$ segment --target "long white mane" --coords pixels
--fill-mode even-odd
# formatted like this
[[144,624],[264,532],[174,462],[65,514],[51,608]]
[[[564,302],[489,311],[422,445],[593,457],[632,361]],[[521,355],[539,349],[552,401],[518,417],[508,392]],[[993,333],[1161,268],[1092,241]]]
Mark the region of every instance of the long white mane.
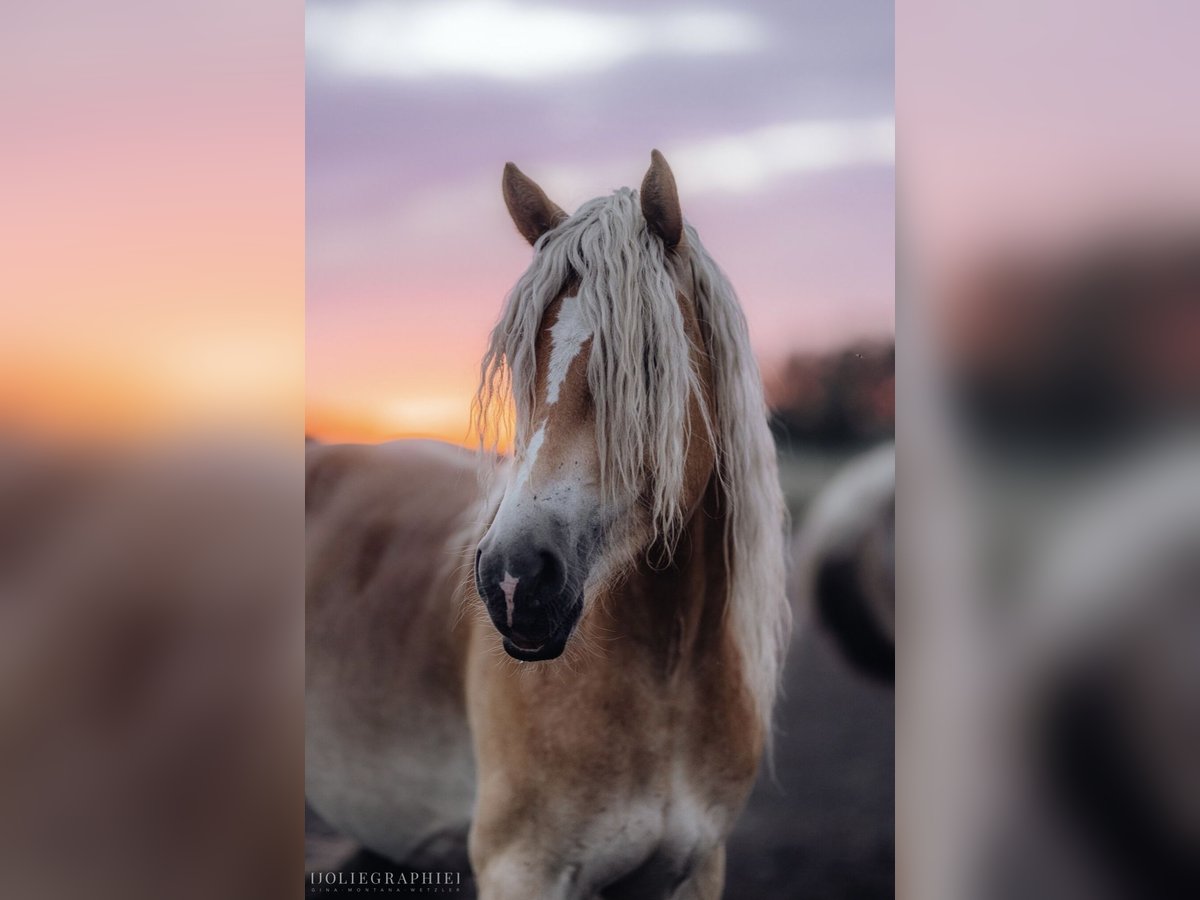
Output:
[[[530,438],[536,397],[536,341],[546,309],[568,284],[577,283],[580,315],[593,336],[587,376],[596,414],[602,496],[612,500],[648,497],[657,533],[670,548],[684,525],[681,505],[689,431],[689,398],[702,387],[692,364],[692,350],[661,241],[647,229],[635,190],[623,189],[589,202],[536,242],[534,260],[508,297],[483,359],[474,416],[480,435],[498,435],[510,396],[516,408],[514,444],[518,452]],[[786,597],[783,539],[785,513],[759,372],[751,351],[746,323],[731,285],[705,250],[690,224],[685,233],[694,278],[693,299],[706,336],[713,374],[713,414],[704,424],[716,451],[727,529],[725,543],[730,585],[728,615],[759,715],[768,726],[792,619]]]

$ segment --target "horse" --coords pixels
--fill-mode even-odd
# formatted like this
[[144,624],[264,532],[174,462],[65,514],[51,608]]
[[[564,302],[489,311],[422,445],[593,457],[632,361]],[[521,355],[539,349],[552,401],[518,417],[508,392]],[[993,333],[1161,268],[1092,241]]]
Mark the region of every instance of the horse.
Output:
[[639,192],[625,187],[567,214],[512,163],[503,168],[502,195],[517,230],[533,247],[533,260],[507,298],[484,355],[473,417],[481,435],[497,435],[510,408],[512,455],[502,458],[484,441],[479,453],[431,441],[400,441],[380,446],[310,445],[307,450],[306,795],[311,807],[334,828],[399,863],[438,859],[464,841],[481,898],[716,898],[723,891],[725,842],[747,798],[769,742],[772,709],[792,622],[785,586],[784,511],[761,382],[736,294],[682,214],[675,179],[663,155],[655,150]]
[[989,740],[996,747],[987,763],[992,796],[979,814],[992,827],[980,857],[1001,869],[1019,855],[1030,895],[1065,897],[1195,897],[1200,889],[1200,728],[1200,682],[1197,678],[1200,638],[1200,442],[1173,434],[1095,464],[1081,475],[1078,457],[1046,462],[1028,482],[1008,476],[1009,490],[1036,492],[1040,506],[1022,510],[1021,526],[1033,535],[1024,551],[1015,557],[1020,566],[989,633],[995,643],[988,675]]
[[813,502],[794,541],[790,592],[799,607],[813,614],[817,623],[832,637],[843,657],[858,671],[880,682],[894,683],[896,614],[895,559],[895,444],[888,443],[861,454],[842,466]]

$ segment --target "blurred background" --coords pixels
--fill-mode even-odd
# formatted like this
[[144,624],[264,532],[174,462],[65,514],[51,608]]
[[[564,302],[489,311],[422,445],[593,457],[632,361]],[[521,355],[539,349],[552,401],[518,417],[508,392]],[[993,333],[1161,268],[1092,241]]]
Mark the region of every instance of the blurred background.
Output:
[[1200,891],[1200,617],[1200,495],[1200,177],[1200,121],[1180,111],[1195,106],[1197,79],[1188,37],[1200,23],[1191,4],[1069,3],[954,5],[916,0],[897,8],[897,99],[903,172],[897,230],[903,250],[899,278],[899,423],[897,757],[901,894],[926,898],[1121,898],[1197,896]]
[[[894,215],[893,10],[891,2],[642,4],[440,0],[436,2],[311,2],[307,3],[307,239],[306,430],[319,441],[374,441],[423,435],[475,446],[468,419],[483,350],[505,295],[529,263],[530,250],[510,222],[499,190],[502,165],[513,160],[567,210],[619,187],[640,185],[652,147],[662,150],[674,170],[685,214],[738,291],[773,408],[786,492],[796,523],[833,473],[856,453],[891,438],[894,428]],[[892,693],[889,686],[858,674],[820,630],[801,627],[791,656],[773,779],[765,775],[731,845],[726,897],[883,897],[893,895]],[[366,855],[350,859],[310,816],[310,864],[367,869],[385,864]]]
[[53,6],[27,5],[6,10],[2,41],[7,76],[0,88],[5,137],[0,146],[4,199],[0,215],[0,429],[115,440],[207,429],[295,430],[303,409],[303,157],[302,26],[297,9],[282,0],[254,4],[253,9],[225,0],[199,10],[177,2],[124,1],[104,10],[70,0]]
[[38,900],[285,897],[297,894],[302,863],[303,676],[301,431],[303,418],[303,14],[298,4],[129,0],[102,5],[69,0],[48,4],[5,4],[0,33],[0,449],[0,895]]

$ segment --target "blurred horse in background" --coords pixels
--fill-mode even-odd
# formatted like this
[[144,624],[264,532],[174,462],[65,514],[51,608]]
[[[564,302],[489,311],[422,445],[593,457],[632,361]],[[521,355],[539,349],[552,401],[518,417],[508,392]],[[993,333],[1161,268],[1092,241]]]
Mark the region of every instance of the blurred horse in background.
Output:
[[1003,635],[1010,653],[999,657],[991,708],[1000,729],[994,808],[984,811],[996,842],[984,851],[999,884],[1012,885],[1012,860],[1020,858],[1022,896],[1075,898],[1194,897],[1200,889],[1200,564],[1200,443],[1172,438],[1111,462],[1089,482],[1053,495],[1054,510],[1031,542],[1029,570],[1017,582],[1010,622]]
[[843,655],[856,669],[882,681],[894,682],[896,613],[895,562],[895,444],[888,443],[861,455],[843,466],[813,502],[794,541],[790,594],[834,639]]

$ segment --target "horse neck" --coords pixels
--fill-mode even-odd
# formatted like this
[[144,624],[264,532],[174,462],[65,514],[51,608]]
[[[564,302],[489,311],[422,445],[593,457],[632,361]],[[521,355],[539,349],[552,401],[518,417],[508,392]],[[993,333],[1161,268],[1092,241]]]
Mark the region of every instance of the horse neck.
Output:
[[656,546],[640,557],[636,566],[602,603],[604,632],[621,638],[624,645],[652,664],[667,678],[688,667],[699,658],[710,662],[729,646],[726,614],[730,575],[725,552],[725,522],[718,479],[711,477],[703,497],[687,521],[670,562],[660,567],[653,564],[662,549]]

